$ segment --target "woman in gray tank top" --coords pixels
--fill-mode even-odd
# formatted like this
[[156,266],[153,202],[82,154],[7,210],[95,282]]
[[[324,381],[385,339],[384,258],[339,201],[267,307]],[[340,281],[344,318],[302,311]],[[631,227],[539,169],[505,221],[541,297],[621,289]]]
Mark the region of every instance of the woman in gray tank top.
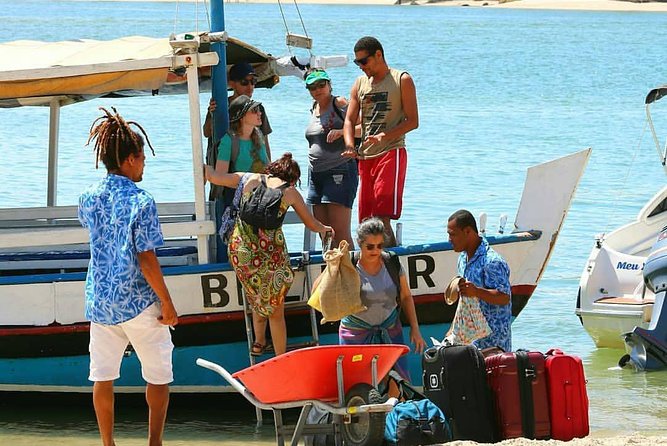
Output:
[[[361,279],[361,301],[368,309],[342,318],[339,328],[339,344],[383,344],[387,343],[406,344],[399,312],[403,312],[410,327],[409,338],[414,347],[415,352],[421,354],[425,347],[425,342],[420,332],[414,302],[403,270],[397,259],[382,250],[386,240],[383,223],[379,218],[373,217],[362,222],[357,229],[357,240],[361,249],[356,265]],[[406,379],[410,379],[407,372],[407,357],[403,355],[393,367]],[[392,265],[392,260],[397,266]],[[394,271],[393,275],[390,268]]]
[[347,109],[347,99],[333,96],[330,76],[323,70],[317,69],[309,71],[305,78],[306,87],[314,101],[311,111],[311,118],[305,133],[309,146],[308,193],[306,202],[313,206],[313,213],[318,220],[334,228],[335,233],[334,246],[338,246],[340,240],[345,240],[353,247],[353,242],[351,234],[351,216],[352,206],[357,193],[358,180],[357,161],[340,155],[345,149],[342,130]]

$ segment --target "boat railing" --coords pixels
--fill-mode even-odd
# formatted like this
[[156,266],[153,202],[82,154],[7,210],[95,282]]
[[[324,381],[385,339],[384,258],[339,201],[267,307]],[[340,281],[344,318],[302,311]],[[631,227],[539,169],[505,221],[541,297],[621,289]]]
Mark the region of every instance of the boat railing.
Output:
[[[89,240],[88,230],[82,227],[78,220],[78,206],[53,206],[49,207],[10,208],[0,209],[0,249],[15,249],[35,247],[53,247],[68,245],[87,244]],[[213,211],[213,205],[209,202],[206,206],[206,220],[200,221],[195,220],[195,204],[190,202],[180,203],[159,203],[157,207],[164,237],[170,239],[195,238],[199,235],[211,236],[215,234],[215,224],[212,219]]]
[[[58,252],[67,252],[70,258],[61,260],[62,267],[80,267],[86,263],[89,238],[89,232],[79,224],[77,206],[50,206],[48,207],[0,208],[0,263],[3,263],[3,257],[14,259],[5,266],[0,265],[0,270],[44,266],[48,263],[55,263]],[[157,203],[158,212],[166,247],[187,247],[192,249],[172,252],[162,257],[159,252],[160,261],[163,265],[196,264],[197,240],[198,236],[206,236],[210,239],[208,258],[214,259],[215,243],[211,243],[217,236],[215,220],[214,202],[206,202],[205,220],[196,220],[195,203],[189,202]],[[9,254],[33,253],[48,252],[48,260],[36,261],[32,255],[30,263],[19,261]],[[315,245],[314,234],[304,227],[304,250],[308,251]],[[284,224],[302,224],[297,214],[291,209],[285,217]],[[82,251],[81,256],[72,257],[72,251]]]

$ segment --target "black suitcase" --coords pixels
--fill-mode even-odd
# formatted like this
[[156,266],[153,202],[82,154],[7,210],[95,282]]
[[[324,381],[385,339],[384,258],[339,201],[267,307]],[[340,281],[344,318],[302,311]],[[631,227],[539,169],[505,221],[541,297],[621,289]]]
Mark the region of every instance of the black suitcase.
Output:
[[482,353],[474,346],[455,345],[428,348],[424,353],[422,358],[424,394],[440,408],[448,418],[452,420],[454,440],[470,440],[486,443],[494,442],[496,437],[491,394],[487,383],[485,363]]

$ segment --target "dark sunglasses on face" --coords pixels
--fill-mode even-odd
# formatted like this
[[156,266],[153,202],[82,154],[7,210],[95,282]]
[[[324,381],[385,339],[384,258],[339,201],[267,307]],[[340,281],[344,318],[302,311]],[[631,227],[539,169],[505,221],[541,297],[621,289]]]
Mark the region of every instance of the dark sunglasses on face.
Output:
[[369,55],[362,58],[356,59],[355,58],[354,63],[358,66],[363,66],[367,64],[368,63],[368,59],[373,55]]
[[257,79],[253,77],[249,79],[242,79],[239,81],[238,82],[243,86],[248,86],[249,84],[253,85],[253,86],[257,84]]
[[381,250],[383,247],[383,243],[372,244],[368,243],[364,243],[363,247],[364,246],[367,250],[374,250],[376,249]]
[[328,83],[325,81],[320,81],[309,85],[308,84],[306,88],[310,91],[314,91],[318,89],[323,88]]

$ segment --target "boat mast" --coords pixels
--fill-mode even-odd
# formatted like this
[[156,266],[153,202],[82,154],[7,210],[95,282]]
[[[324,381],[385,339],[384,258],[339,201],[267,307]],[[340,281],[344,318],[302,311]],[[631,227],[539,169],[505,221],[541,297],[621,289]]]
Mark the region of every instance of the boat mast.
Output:
[[[226,42],[220,42],[212,43],[212,48],[218,55],[219,59],[219,63],[212,67],[212,96],[215,100],[217,105],[216,110],[213,116],[213,141],[216,142],[227,132],[229,119],[228,114],[227,85],[227,79]],[[213,0],[211,3],[211,32],[225,32],[224,9],[224,0]]]

